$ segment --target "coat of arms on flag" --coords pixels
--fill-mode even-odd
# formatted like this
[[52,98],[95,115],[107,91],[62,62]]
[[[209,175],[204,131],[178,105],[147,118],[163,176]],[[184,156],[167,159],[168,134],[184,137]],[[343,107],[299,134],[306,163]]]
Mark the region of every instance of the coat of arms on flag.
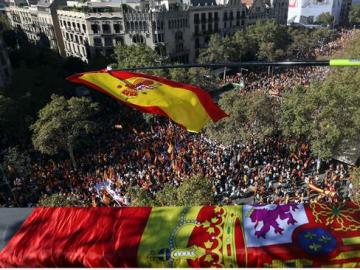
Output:
[[292,232],[298,227],[309,222],[303,204],[288,204],[286,205],[251,206],[247,205],[243,207],[244,229],[247,247],[255,247],[273,245],[275,244],[292,243]]

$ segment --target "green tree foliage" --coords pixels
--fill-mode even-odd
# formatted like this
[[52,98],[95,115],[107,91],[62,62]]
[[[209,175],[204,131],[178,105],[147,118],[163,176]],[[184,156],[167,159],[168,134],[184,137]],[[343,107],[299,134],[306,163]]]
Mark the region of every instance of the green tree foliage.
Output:
[[291,37],[292,41],[291,45],[288,48],[288,56],[297,56],[298,58],[302,58],[309,57],[312,52],[314,48],[321,44],[324,44],[332,40],[334,36],[332,30],[324,28],[311,29],[297,28],[289,28],[289,33]]
[[187,206],[206,205],[210,205],[214,203],[214,198],[212,190],[212,185],[209,179],[200,175],[198,175],[183,180],[179,187],[175,187],[170,185],[171,184],[166,184],[163,189],[156,194],[156,201],[159,206]]
[[232,38],[233,42],[232,43],[235,53],[236,54],[232,55],[230,60],[234,61],[247,60],[253,60],[256,58],[257,48],[258,46],[257,41],[250,31],[248,31],[249,29],[246,30],[238,31],[234,34]]
[[250,141],[254,139],[258,140],[262,140],[267,136],[271,135],[278,130],[278,124],[277,120],[278,114],[278,101],[262,92],[242,93],[235,91],[231,91],[222,95],[219,104],[223,110],[229,114],[229,116],[215,123],[209,123],[206,128],[206,133],[211,139],[228,145],[234,143]]
[[39,207],[86,207],[90,205],[90,203],[84,201],[73,194],[69,193],[67,194],[58,193],[60,194],[45,195],[41,198],[40,199],[37,205]]
[[12,148],[8,148],[4,156],[3,161],[3,167],[5,171],[8,176],[12,175],[15,176],[26,177],[30,174],[31,170],[30,157],[26,151],[21,151],[19,147],[10,147]]
[[11,135],[14,130],[16,126],[16,103],[14,100],[10,98],[0,94],[0,125],[1,135],[6,136]]
[[235,52],[234,49],[232,39],[228,37],[223,38],[218,34],[213,34],[211,37],[207,48],[202,50],[200,53],[198,61],[202,63],[225,62],[231,57],[233,56]]
[[250,26],[247,30],[249,35],[256,41],[258,51],[257,56],[261,59],[265,59],[269,60],[284,56],[285,50],[290,43],[291,40],[286,27],[277,23],[275,20],[268,20],[265,22],[258,21],[255,25]]
[[214,203],[214,198],[212,190],[212,185],[210,180],[200,175],[197,175],[183,180],[179,187],[176,187],[169,183],[166,183],[163,188],[163,189],[157,192],[155,197],[151,197],[149,193],[139,188],[134,188],[130,190],[130,194],[132,202],[132,206],[187,206],[206,205],[210,205]]
[[[327,159],[337,154],[342,149],[344,145],[350,145],[358,141],[360,133],[360,94],[359,89],[360,71],[355,68],[340,68],[333,71],[327,76],[326,80],[312,83],[311,87],[305,91],[303,88],[298,88],[294,91],[289,92],[284,95],[281,106],[281,117],[280,121],[282,130],[284,135],[295,138],[302,138],[311,142],[312,146],[312,151],[322,159]],[[360,57],[360,34],[358,34],[346,44],[344,50],[337,56],[340,58],[356,58]]]
[[132,45],[130,46],[120,44],[115,47],[114,52],[117,63],[117,67],[121,69],[122,68],[127,68],[141,66],[151,66],[155,65],[158,60],[159,62],[160,56],[156,52],[149,47],[143,44]]
[[34,148],[42,153],[52,155],[57,153],[62,150],[68,151],[74,167],[76,169],[76,165],[73,150],[79,143],[80,138],[86,135],[92,134],[96,132],[96,123],[91,119],[99,109],[98,103],[94,103],[88,98],[72,98],[67,100],[63,97],[54,95],[51,98],[51,102],[39,111],[37,120],[31,127],[33,134],[32,140]]
[[334,24],[334,16],[333,16],[328,12],[324,12],[326,13],[322,13],[317,17],[316,22],[316,23],[325,24],[331,26]]
[[136,187],[132,187],[129,191],[129,193],[131,200],[131,206],[143,206],[152,207],[157,206],[157,202],[156,201],[150,193],[142,188],[135,186]]
[[170,69],[169,72],[168,78],[177,82],[185,83],[194,85],[202,88],[207,90],[211,90],[216,88],[218,87],[219,79],[214,74],[211,70],[203,68],[192,68],[188,69]]
[[360,22],[360,4],[352,4],[351,8],[349,12],[349,22],[355,24],[359,24]]
[[281,123],[284,133],[297,138],[302,137],[309,139],[312,144],[312,151],[321,158],[326,159],[332,157],[340,146],[345,143],[348,144],[357,141],[360,133],[360,106],[360,93],[358,90],[358,83],[360,79],[360,72],[355,69],[345,69],[340,71],[335,72],[328,76],[326,80],[322,82],[314,83],[306,92],[300,89],[289,93],[284,96],[281,108]]
[[353,184],[353,195],[351,199],[356,201],[360,202],[360,167],[354,167],[351,171],[350,175],[352,184]]
[[198,61],[202,63],[219,62],[246,60],[253,60],[256,58],[266,60],[273,60],[285,57],[287,48],[291,41],[291,39],[286,27],[279,24],[274,20],[268,20],[265,22],[258,21],[255,25],[248,26],[246,30],[237,31],[233,36],[223,38],[218,34],[212,35],[207,48],[202,50],[199,56]]

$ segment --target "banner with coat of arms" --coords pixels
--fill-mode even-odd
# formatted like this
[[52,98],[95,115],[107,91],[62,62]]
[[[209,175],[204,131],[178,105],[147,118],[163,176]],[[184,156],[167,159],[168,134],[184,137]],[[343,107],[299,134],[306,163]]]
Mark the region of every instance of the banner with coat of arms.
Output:
[[0,266],[63,267],[76,267],[80,266],[91,267],[360,267],[360,204],[350,203],[329,205],[319,203],[306,205],[299,204],[251,206],[208,206],[186,207],[159,207],[151,208],[145,207],[101,208],[36,208],[27,218],[19,229],[0,252]]

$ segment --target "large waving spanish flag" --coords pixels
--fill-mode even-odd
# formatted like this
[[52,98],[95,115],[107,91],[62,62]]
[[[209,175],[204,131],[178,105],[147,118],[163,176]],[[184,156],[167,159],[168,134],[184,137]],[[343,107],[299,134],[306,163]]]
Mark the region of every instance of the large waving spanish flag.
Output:
[[99,71],[76,74],[66,78],[71,82],[83,84],[102,92],[143,112],[167,116],[175,122],[183,126],[188,130],[194,132],[199,132],[208,121],[211,120],[216,122],[226,116],[226,113],[217,106],[206,92],[199,88],[194,86],[176,82],[159,77],[143,74],[130,72],[101,70]]

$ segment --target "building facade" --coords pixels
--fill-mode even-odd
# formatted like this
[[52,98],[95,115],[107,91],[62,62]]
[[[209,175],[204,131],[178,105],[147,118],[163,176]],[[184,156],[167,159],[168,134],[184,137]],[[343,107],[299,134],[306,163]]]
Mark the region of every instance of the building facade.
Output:
[[229,35],[259,20],[267,20],[272,18],[283,24],[287,23],[288,5],[288,0],[122,0],[114,0],[110,1],[100,0],[92,0],[87,2],[67,1],[66,5],[60,6],[66,0],[40,0],[36,5],[24,6],[13,5],[8,7],[7,13],[12,25],[22,29],[32,41],[39,42],[42,32],[48,37],[51,48],[55,48],[63,55],[77,57],[87,62],[90,58],[96,55],[111,55],[115,46],[119,43],[129,45],[140,43],[145,44],[155,50],[162,56],[177,62],[194,62],[199,54],[200,49],[206,47],[212,34],[217,33],[223,36]]
[[23,32],[29,40],[35,43],[40,43],[40,44],[58,51],[61,55],[65,55],[65,52],[62,37],[58,23],[57,14],[57,8],[61,5],[66,5],[66,0],[40,0],[34,5],[27,5],[20,1],[19,3],[15,2],[11,2],[12,4],[5,8],[5,11],[10,23],[13,28]]

